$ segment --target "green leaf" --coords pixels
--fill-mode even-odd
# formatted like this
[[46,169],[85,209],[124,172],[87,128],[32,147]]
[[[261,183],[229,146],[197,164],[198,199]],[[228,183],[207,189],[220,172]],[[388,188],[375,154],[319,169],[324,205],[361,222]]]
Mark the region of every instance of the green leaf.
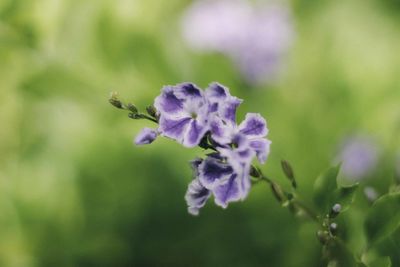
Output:
[[376,259],[368,264],[368,267],[391,267],[392,265],[391,261],[389,257],[384,257]]
[[355,193],[359,185],[357,182],[356,184],[344,187],[340,187],[336,190],[335,191],[334,198],[331,204],[334,204],[339,203],[342,207],[342,212],[346,210],[352,204],[354,199]]
[[400,266],[400,252],[399,254],[400,248],[400,225],[396,230],[385,238],[380,241],[373,246],[373,249],[377,252],[382,256],[387,256],[391,258],[392,265],[395,266]]
[[313,198],[315,203],[320,209],[325,211],[329,210],[329,205],[332,204],[331,201],[337,187],[337,183],[336,180],[340,169],[340,165],[332,167],[326,171],[321,175],[317,178],[314,184],[314,196]]
[[339,241],[332,242],[334,243],[329,244],[327,248],[329,252],[329,256],[332,261],[327,265],[329,266],[342,267],[353,267],[357,266],[357,262],[353,254],[349,249],[343,242]]
[[387,194],[377,199],[369,211],[365,223],[365,228],[368,240],[371,245],[376,243],[384,239],[393,233],[400,225],[400,193],[395,193],[391,194]]
[[314,200],[315,204],[319,207],[321,211],[325,212],[329,212],[333,205],[337,204],[341,204],[341,212],[345,211],[353,202],[355,193],[358,187],[358,183],[352,185],[340,186],[337,181],[337,177],[340,169],[340,165],[338,165],[327,170],[327,171],[317,178],[314,184]]

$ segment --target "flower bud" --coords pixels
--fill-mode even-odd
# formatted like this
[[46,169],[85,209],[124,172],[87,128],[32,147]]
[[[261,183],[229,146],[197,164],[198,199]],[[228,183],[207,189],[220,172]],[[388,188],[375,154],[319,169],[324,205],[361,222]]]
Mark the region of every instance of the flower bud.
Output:
[[157,112],[154,106],[152,105],[148,106],[146,108],[147,113],[151,116],[155,118],[156,118],[157,114]]
[[109,103],[113,105],[115,107],[121,109],[123,109],[123,105],[121,101],[118,98],[118,94],[116,92],[112,92],[109,99]]
[[134,119],[141,119],[144,117],[140,114],[134,113],[129,113],[128,116],[129,118]]
[[282,205],[285,204],[285,197],[283,192],[279,185],[273,182],[270,183],[270,184],[272,192],[275,197]]
[[335,236],[337,233],[338,229],[338,225],[335,223],[331,223],[329,227],[329,229],[331,233],[331,234]]
[[286,176],[291,182],[293,188],[296,188],[297,186],[297,185],[294,174],[293,169],[287,160],[283,160],[282,159],[281,164],[282,169]]
[[342,208],[340,204],[338,204],[338,203],[334,205],[331,209],[329,216],[330,218],[334,218],[340,213],[341,209]]
[[138,108],[137,110],[136,106],[131,103],[130,102],[127,106],[128,110],[129,110],[133,113],[135,114],[138,113]]
[[317,237],[320,242],[320,243],[324,245],[328,243],[329,239],[329,233],[326,231],[319,230],[317,233]]

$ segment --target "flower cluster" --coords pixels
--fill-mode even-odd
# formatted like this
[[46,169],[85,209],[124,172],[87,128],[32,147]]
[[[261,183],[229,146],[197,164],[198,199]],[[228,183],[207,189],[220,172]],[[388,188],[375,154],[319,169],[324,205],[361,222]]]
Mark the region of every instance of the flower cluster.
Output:
[[199,51],[222,53],[231,59],[237,67],[246,81],[252,84],[259,84],[265,82],[270,82],[277,78],[284,62],[284,58],[287,54],[293,40],[294,33],[290,11],[285,2],[261,3],[254,4],[245,0],[205,0],[203,1],[195,1],[185,10],[182,20],[182,34],[187,44],[192,48]]
[[231,95],[227,88],[217,83],[213,83],[204,91],[191,83],[184,83],[173,86],[164,86],[160,95],[154,101],[155,113],[158,123],[158,129],[143,128],[134,141],[138,145],[150,144],[160,135],[175,140],[187,148],[198,146],[205,148],[210,148],[214,151],[208,154],[204,159],[198,158],[191,162],[194,173],[194,179],[189,185],[185,198],[187,202],[189,212],[194,215],[198,215],[199,209],[203,207],[212,194],[216,204],[226,209],[228,203],[245,199],[249,192],[251,184],[250,177],[251,162],[255,156],[260,163],[264,163],[269,153],[270,141],[265,137],[268,133],[266,121],[260,114],[248,113],[245,118],[239,125],[236,121],[236,111],[242,100]]

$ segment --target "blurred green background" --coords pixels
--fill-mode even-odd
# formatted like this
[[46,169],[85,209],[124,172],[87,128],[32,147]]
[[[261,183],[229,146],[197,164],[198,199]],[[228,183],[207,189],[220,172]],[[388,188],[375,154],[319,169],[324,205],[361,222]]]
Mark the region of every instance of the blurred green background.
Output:
[[[359,132],[374,136],[383,151],[379,167],[370,182],[382,193],[386,190],[393,170],[393,155],[398,154],[400,117],[400,2],[396,0],[293,0],[291,4],[296,37],[287,58],[285,73],[277,83],[252,87],[243,82],[229,59],[219,54],[193,52],[183,42],[180,32],[180,21],[183,10],[192,2],[186,0],[0,0],[0,266],[269,266],[320,266],[321,248],[315,236],[316,226],[296,218],[278,205],[265,185],[256,185],[245,202],[231,204],[227,210],[217,207],[210,201],[197,218],[188,215],[183,197],[192,174],[187,161],[203,153],[200,149],[186,149],[169,140],[160,138],[152,146],[136,147],[132,144],[133,135],[151,122],[130,120],[125,113],[114,109],[107,101],[110,91],[118,91],[122,99],[133,102],[142,109],[151,103],[163,85],[191,81],[203,87],[216,80],[230,88],[233,94],[245,100],[239,111],[239,120],[248,112],[259,112],[267,118],[272,143],[270,158],[262,170],[286,186],[290,185],[282,176],[279,162],[283,158],[291,162],[297,175],[301,193],[309,201],[313,182],[318,174],[332,163],[339,143],[346,135]],[[361,232],[361,205],[348,216]]]

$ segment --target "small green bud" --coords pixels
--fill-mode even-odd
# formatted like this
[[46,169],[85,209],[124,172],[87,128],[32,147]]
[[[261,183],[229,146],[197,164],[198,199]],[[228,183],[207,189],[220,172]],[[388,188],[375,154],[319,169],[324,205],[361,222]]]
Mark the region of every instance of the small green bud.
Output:
[[279,185],[273,182],[270,183],[271,189],[275,197],[281,204],[285,204],[285,197],[283,192]]
[[146,109],[147,113],[151,116],[155,118],[157,117],[157,111],[153,105],[149,105],[151,106],[147,106]]
[[143,119],[143,116],[141,114],[133,113],[129,113],[128,116],[129,118],[134,119]]
[[113,105],[115,107],[120,109],[124,109],[122,102],[118,99],[118,93],[116,92],[112,92],[109,99],[109,103]]
[[127,109],[131,111],[131,112],[135,114],[138,113],[138,108],[137,110],[136,106],[131,103],[130,102],[127,106]]
[[282,169],[286,176],[291,182],[293,188],[297,188],[297,184],[295,179],[295,175],[294,174],[293,169],[288,161],[282,159],[281,164]]
[[324,245],[328,243],[329,239],[329,233],[326,231],[319,230],[317,233],[317,237],[320,242],[320,243]]

